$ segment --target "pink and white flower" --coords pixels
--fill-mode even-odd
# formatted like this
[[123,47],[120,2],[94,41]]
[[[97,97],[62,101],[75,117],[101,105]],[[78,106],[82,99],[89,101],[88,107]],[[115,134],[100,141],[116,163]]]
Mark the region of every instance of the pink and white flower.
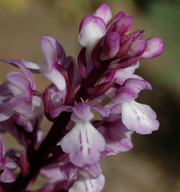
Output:
[[2,90],[1,94],[0,109],[1,116],[0,120],[3,121],[7,120],[13,116],[13,117],[18,125],[23,126],[28,131],[32,131],[33,129],[34,124],[34,120],[41,117],[43,113],[43,105],[41,95],[41,93],[37,91],[35,86],[34,79],[30,71],[21,63],[16,63],[16,64],[24,73],[24,74],[20,72],[9,72],[6,77],[8,81],[1,85],[0,89]]
[[64,152],[69,154],[69,158],[71,162],[75,165],[79,167],[83,167],[85,165],[91,165],[97,163],[100,159],[100,153],[104,150],[105,146],[105,141],[103,137],[93,126],[90,122],[90,121],[94,116],[90,110],[90,106],[89,106],[84,103],[78,103],[73,109],[73,111],[71,119],[75,122],[75,126],[64,136],[61,142],[61,147]]
[[159,123],[156,119],[157,117],[155,112],[147,105],[141,104],[135,101],[134,101],[138,96],[139,92],[144,89],[152,89],[150,83],[144,80],[138,79],[129,79],[124,82],[123,86],[118,89],[112,99],[112,102],[106,107],[110,107],[112,110],[120,112],[122,115],[122,121],[126,128],[130,130],[130,131],[134,131],[140,134],[149,134],[153,132],[151,131],[156,131],[159,127]]
[[[153,37],[147,40],[142,39],[145,30],[137,30],[131,33],[133,18],[130,16],[126,16],[124,12],[120,12],[113,17],[110,9],[106,3],[102,3],[94,12],[91,16],[85,17],[81,22],[79,29],[79,35],[78,39],[81,49],[77,59],[78,69],[76,66],[75,60],[71,57],[67,57],[63,48],[54,37],[46,36],[42,37],[40,41],[41,48],[45,58],[45,62],[39,64],[29,61],[20,59],[2,60],[19,68],[24,72],[11,72],[7,74],[7,81],[0,86],[0,132],[8,131],[16,138],[19,143],[25,145],[25,151],[22,151],[20,157],[13,153],[12,157],[17,160],[19,166],[21,171],[16,181],[12,184],[8,184],[16,180],[11,170],[17,166],[5,153],[4,145],[0,135],[0,182],[7,184],[0,185],[0,190],[7,191],[21,191],[28,190],[29,186],[35,181],[38,172],[50,180],[36,192],[55,192],[59,191],[80,192],[99,192],[103,189],[105,180],[99,163],[100,159],[109,155],[113,155],[131,150],[133,146],[131,138],[134,132],[141,134],[149,134],[158,129],[159,125],[156,114],[150,106],[135,101],[142,90],[147,89],[152,90],[151,84],[138,75],[135,74],[135,70],[139,67],[139,59],[149,59],[160,55],[164,48],[164,43],[162,39],[158,37]],[[52,82],[42,93],[36,90],[34,79],[31,72],[40,73]],[[52,127],[43,141],[43,134],[39,126],[44,114],[51,123],[52,121]]]

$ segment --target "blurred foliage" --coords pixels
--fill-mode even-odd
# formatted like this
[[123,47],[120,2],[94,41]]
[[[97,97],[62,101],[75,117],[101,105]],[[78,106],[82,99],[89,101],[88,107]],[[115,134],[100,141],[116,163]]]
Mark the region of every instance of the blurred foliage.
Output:
[[157,29],[159,34],[158,35],[163,37],[165,44],[165,49],[162,57],[164,57],[164,62],[161,66],[161,67],[158,71],[157,78],[161,83],[165,84],[169,87],[172,87],[177,93],[179,89],[180,91],[180,74],[179,76],[180,68],[179,62],[180,40],[180,36],[179,38],[180,31],[180,27],[179,23],[180,19],[180,6],[177,6],[177,4],[170,3],[169,1],[165,1],[164,3],[158,2],[160,3],[154,3],[151,7],[151,15],[149,16],[147,21],[149,21],[154,24],[152,25]]
[[154,82],[158,82],[162,85],[164,85],[175,92],[180,93],[180,77],[179,73],[180,69],[179,61],[180,39],[180,25],[178,24],[180,20],[180,0],[151,0],[147,1],[139,0],[133,0],[141,13],[142,13],[142,19],[144,22],[144,27],[148,33],[155,34],[158,36],[162,37],[165,43],[165,48],[163,53],[160,58],[154,60],[153,62],[157,64],[156,68],[154,69],[145,66],[149,71],[153,71],[153,78]]
[[180,161],[180,152],[179,154],[180,148],[180,123],[179,119],[180,109],[180,101],[175,98],[171,91],[168,91],[165,86],[161,86],[156,84],[153,84],[154,91],[151,94],[147,93],[142,93],[138,99],[146,103],[150,103],[152,108],[156,111],[158,115],[158,119],[160,122],[160,129],[156,132],[150,135],[146,135],[143,137],[138,137],[141,141],[144,144],[138,148],[140,152],[146,154],[148,153],[150,156],[154,156],[161,161],[161,166],[172,175],[180,177],[180,166],[176,166]]
[[150,8],[152,4],[156,3],[160,4],[159,3],[161,4],[166,3],[175,5],[180,7],[180,1],[178,0],[133,0],[136,6],[140,8],[141,10],[141,11],[145,12],[150,11]]
[[0,4],[1,8],[5,8],[10,10],[13,11],[18,11],[22,10],[27,7],[28,3],[29,3],[28,0],[0,0]]
[[104,0],[106,1],[100,0],[85,0],[87,1],[81,0],[43,0],[39,0],[39,2],[40,2],[55,14],[57,15],[55,16],[61,17],[64,21],[69,22],[71,22],[77,19],[79,20],[86,15],[88,15],[88,13],[92,13],[93,10],[99,6],[102,2],[106,2],[107,3],[111,1],[109,0]]

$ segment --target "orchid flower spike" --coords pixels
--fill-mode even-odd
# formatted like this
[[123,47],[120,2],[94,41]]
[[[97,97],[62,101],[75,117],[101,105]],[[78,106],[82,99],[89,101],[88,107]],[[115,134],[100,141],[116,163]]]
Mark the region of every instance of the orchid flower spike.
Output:
[[[102,192],[105,183],[105,179],[99,161],[107,156],[114,155],[131,150],[133,147],[132,137],[134,132],[140,134],[149,134],[159,129],[159,123],[155,111],[149,106],[136,101],[140,92],[145,89],[152,90],[151,84],[135,73],[140,64],[139,59],[149,59],[161,55],[164,48],[164,41],[159,37],[155,37],[145,40],[143,38],[144,30],[138,30],[131,32],[133,21],[132,16],[127,16],[122,11],[118,13],[113,17],[111,10],[106,3],[102,3],[91,15],[84,17],[80,23],[78,41],[81,47],[80,51],[77,58],[77,66],[74,58],[69,56],[67,57],[63,48],[54,37],[47,36],[43,36],[40,41],[40,45],[46,61],[40,64],[22,59],[6,59],[2,61],[20,68],[23,73],[15,71],[7,74],[7,81],[0,85],[0,132],[3,133],[9,131],[14,138],[24,147],[23,151],[13,149],[9,152],[5,154],[5,148],[1,135],[0,138],[0,191],[4,192],[9,191],[28,191],[35,181],[39,174],[49,180],[41,188],[36,190],[36,192],[56,192],[60,191],[69,192]],[[40,73],[51,82],[42,93],[36,89],[35,83],[32,73]],[[48,133],[44,136],[40,124],[44,115],[51,123],[51,127]],[[17,168],[15,174],[12,169]]]

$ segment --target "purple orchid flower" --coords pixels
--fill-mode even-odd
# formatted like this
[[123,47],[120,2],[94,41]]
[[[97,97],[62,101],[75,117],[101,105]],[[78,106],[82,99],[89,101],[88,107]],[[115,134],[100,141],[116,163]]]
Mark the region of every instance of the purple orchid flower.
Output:
[[[153,132],[151,131],[155,131],[158,130],[159,126],[159,122],[156,120],[157,116],[150,106],[143,104],[141,104],[135,101],[132,101],[128,103],[124,103],[122,106],[122,120],[125,126],[130,130],[135,131],[140,134],[149,134]],[[128,120],[131,119],[131,121]],[[128,113],[128,118],[127,116]]]
[[126,128],[124,124],[122,123],[122,119],[120,115],[115,114],[111,114],[102,124],[98,129],[100,132],[104,137],[106,142],[106,146],[104,151],[102,152],[102,156],[104,157],[108,155],[116,155],[120,152],[125,152],[131,150],[133,146],[131,139],[131,136],[133,132]]
[[63,138],[61,142],[61,147],[64,152],[69,154],[69,158],[71,162],[75,165],[79,167],[81,167],[87,164],[91,165],[96,163],[99,161],[100,157],[100,153],[104,150],[105,146],[105,142],[103,137],[93,126],[90,122],[90,121],[94,116],[90,110],[90,106],[89,106],[84,103],[79,103],[73,108],[73,112],[71,118],[75,123],[75,125]]
[[[0,185],[0,190],[7,191],[22,191],[27,190],[35,181],[38,174],[50,180],[36,192],[56,192],[60,191],[79,192],[89,191],[98,192],[102,191],[105,181],[99,162],[101,158],[112,155],[131,150],[133,146],[131,139],[133,133],[145,134],[149,134],[158,129],[159,125],[156,114],[148,105],[142,104],[135,101],[142,90],[147,89],[152,90],[151,84],[138,75],[135,74],[135,70],[139,67],[139,59],[149,59],[160,55],[164,48],[164,43],[162,39],[158,37],[153,37],[147,40],[142,39],[144,31],[138,30],[131,33],[133,18],[130,16],[126,16],[124,12],[120,12],[113,17],[110,9],[106,3],[102,3],[94,12],[92,16],[88,16],[83,19],[79,28],[79,35],[78,39],[81,49],[77,59],[78,69],[73,57],[67,57],[63,48],[54,37],[46,36],[42,37],[40,41],[41,48],[45,58],[45,62],[40,64],[21,59],[3,60],[5,62],[20,68],[23,72],[11,72],[7,74],[7,81],[0,86],[0,129],[1,133],[8,131],[16,138],[19,143],[25,145],[25,150],[21,152],[20,158],[15,153],[11,156],[18,161],[18,165],[21,170],[16,180],[11,170],[17,166],[5,153],[4,145],[0,135],[0,182],[5,183]],[[42,93],[36,90],[34,79],[31,72],[41,73],[52,82]],[[52,127],[44,139],[40,124],[44,114],[52,123]]]
[[[134,101],[138,96],[138,94],[141,90],[146,89],[152,89],[150,83],[144,80],[136,79],[129,79],[127,80],[126,80],[122,87],[119,88],[112,99],[112,106],[111,104],[109,105],[112,109],[115,105],[115,107],[114,111],[118,111],[122,113],[122,121],[125,126],[131,131],[135,131],[140,134],[149,134],[158,129],[159,127],[159,123],[156,119],[156,113],[147,105],[141,104],[135,101]],[[118,105],[116,104],[121,103]]]
[[62,162],[60,166],[60,170],[65,176],[68,180],[68,182],[72,183],[73,184],[69,185],[69,189],[66,185],[68,191],[95,191],[99,192],[99,190],[101,191],[104,186],[104,177],[102,174],[102,170],[99,164],[98,163],[91,165],[86,165],[82,167],[77,167],[70,162],[68,158],[66,160]]
[[9,72],[6,77],[8,81],[1,85],[0,89],[2,90],[1,94],[1,102],[0,106],[1,110],[1,116],[0,120],[3,121],[7,120],[12,117],[16,122],[18,125],[23,126],[28,131],[32,131],[33,129],[34,120],[41,117],[43,113],[43,106],[40,92],[37,92],[35,86],[34,79],[31,73],[22,63],[18,62],[15,64],[25,73],[23,74],[19,72]]
[[85,165],[82,167],[78,167],[71,163],[69,159],[70,158],[66,158],[65,160],[60,163],[60,171],[68,181],[72,180],[73,181],[79,180],[78,179],[79,174],[85,177],[94,178],[96,179],[97,178],[101,175],[102,171],[101,167],[100,167],[99,163],[94,164],[90,165]]
[[3,60],[3,61],[11,64],[14,65],[21,63],[33,72],[37,73],[41,73],[55,85],[58,89],[58,90],[62,91],[66,89],[68,81],[66,73],[64,69],[64,68],[68,67],[70,63],[74,63],[74,61],[72,57],[66,57],[64,50],[57,40],[52,37],[46,36],[45,36],[40,39],[41,48],[45,57],[45,62],[40,64],[37,64],[30,61],[24,60],[13,59],[11,60]]
[[[101,175],[102,171],[100,165],[98,164],[90,165],[86,165],[83,167],[79,168],[77,167],[69,161],[69,158],[67,158],[62,161],[62,162],[51,165],[46,167],[41,170],[41,175],[47,178],[51,178],[50,179],[49,183],[44,186],[43,189],[53,188],[54,189],[57,184],[63,185],[63,189],[70,191],[71,190],[75,190],[76,188],[76,184],[81,183],[82,181],[82,179],[87,181],[83,181],[84,183],[87,182],[94,183],[94,189],[95,191],[96,182],[100,182],[100,185],[102,180],[99,179],[100,175],[102,177]],[[77,188],[81,191],[85,190],[84,189],[84,185],[81,185]],[[89,186],[92,187],[92,186],[93,185]]]

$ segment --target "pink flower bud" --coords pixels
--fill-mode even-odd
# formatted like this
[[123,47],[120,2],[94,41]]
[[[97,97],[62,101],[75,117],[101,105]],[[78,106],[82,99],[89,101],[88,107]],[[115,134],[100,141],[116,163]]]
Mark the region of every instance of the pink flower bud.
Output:
[[148,59],[159,56],[159,54],[160,56],[164,48],[164,43],[162,39],[158,37],[154,37],[152,38],[148,40],[147,39],[147,44],[146,48],[144,52],[140,57],[142,59]]
[[146,48],[146,41],[144,40],[136,40],[138,41],[134,41],[131,45],[128,51],[128,55],[131,57],[137,57],[143,53]]
[[121,35],[123,35],[128,34],[132,26],[133,20],[132,16],[127,16],[125,17],[124,17],[117,21],[115,26],[114,27],[114,31],[116,31]]
[[97,8],[93,14],[93,16],[99,17],[103,19],[106,25],[108,24],[112,17],[112,15],[111,11],[109,7],[106,3],[102,3],[98,8],[98,10]]
[[100,56],[100,59],[103,60],[104,60],[112,58],[118,53],[120,45],[120,37],[118,33],[116,32],[110,32],[109,34],[108,32],[106,36],[105,36],[102,49],[103,49],[103,51]]

